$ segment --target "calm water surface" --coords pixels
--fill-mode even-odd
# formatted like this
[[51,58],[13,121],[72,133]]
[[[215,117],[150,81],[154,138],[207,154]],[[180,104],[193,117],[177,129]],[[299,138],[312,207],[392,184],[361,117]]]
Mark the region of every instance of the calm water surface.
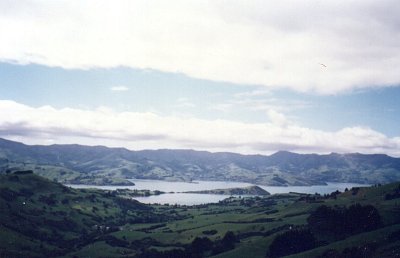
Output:
[[[143,203],[150,203],[192,205],[208,203],[215,203],[228,197],[225,195],[203,194],[188,194],[180,193],[178,192],[207,190],[228,188],[245,187],[253,185],[254,184],[240,182],[218,181],[194,181],[193,183],[181,182],[170,182],[158,180],[146,180],[134,179],[130,181],[135,182],[135,186],[102,186],[80,185],[67,185],[74,188],[95,188],[109,190],[121,189],[156,190],[167,192],[166,194],[146,197],[135,197],[135,199]],[[319,186],[290,186],[286,187],[274,186],[259,186],[272,194],[293,192],[314,194],[313,193],[325,194],[333,192],[337,190],[342,191],[346,188],[361,186],[369,186],[364,184],[346,183],[328,183],[327,185]]]

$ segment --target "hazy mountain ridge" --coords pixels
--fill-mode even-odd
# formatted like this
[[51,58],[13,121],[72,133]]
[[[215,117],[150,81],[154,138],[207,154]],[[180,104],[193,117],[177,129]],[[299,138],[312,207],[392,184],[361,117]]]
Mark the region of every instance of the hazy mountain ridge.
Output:
[[110,148],[102,146],[64,145],[32,146],[0,138],[0,166],[1,170],[31,169],[39,174],[65,183],[122,184],[127,183],[122,179],[133,178],[141,178],[179,181],[204,180],[221,180],[240,181],[268,185],[302,185],[323,184],[330,181],[343,182],[374,183],[386,183],[400,180],[400,158],[395,158],[382,154],[374,154],[370,155],[354,153],[350,154],[340,154],[334,153],[325,155],[309,154],[298,154],[285,151],[281,151],[269,156],[257,155],[245,155],[224,152],[214,153],[204,151],[184,150],[154,150],[132,151],[122,148]]

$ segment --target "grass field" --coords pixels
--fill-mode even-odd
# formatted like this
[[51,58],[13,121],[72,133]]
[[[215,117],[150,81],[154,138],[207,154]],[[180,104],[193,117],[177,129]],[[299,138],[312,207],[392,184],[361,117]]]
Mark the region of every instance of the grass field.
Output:
[[[192,206],[145,205],[122,197],[115,191],[105,191],[89,189],[72,189],[33,174],[11,174],[0,176],[0,206],[1,210],[0,251],[1,257],[42,257],[43,255],[65,257],[171,257],[176,251],[186,252],[187,257],[197,255],[211,257],[266,257],[270,246],[281,233],[297,228],[307,226],[307,220],[311,213],[322,205],[333,207],[348,207],[353,204],[372,205],[379,211],[382,223],[380,227],[372,231],[349,235],[318,245],[314,249],[298,253],[288,257],[323,257],[333,250],[339,253],[347,252],[351,248],[373,247],[367,257],[396,257],[400,244],[397,238],[400,234],[400,198],[387,198],[387,194],[394,194],[399,184],[353,189],[343,193],[327,196],[292,194],[284,194],[259,197],[229,198],[216,204]],[[204,251],[198,251],[195,247],[196,241],[205,243]],[[226,240],[231,231],[234,237]],[[315,234],[318,240],[320,235]]]

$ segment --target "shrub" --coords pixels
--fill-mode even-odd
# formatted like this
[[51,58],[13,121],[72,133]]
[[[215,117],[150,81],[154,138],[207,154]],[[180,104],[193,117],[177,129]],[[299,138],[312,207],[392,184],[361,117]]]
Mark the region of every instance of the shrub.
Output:
[[206,230],[202,232],[203,234],[208,235],[214,235],[219,231],[212,229],[214,230]]
[[189,251],[191,255],[191,257],[203,257],[203,255],[205,252],[209,252],[213,247],[213,243],[209,238],[205,237],[196,237],[192,242],[189,248]]

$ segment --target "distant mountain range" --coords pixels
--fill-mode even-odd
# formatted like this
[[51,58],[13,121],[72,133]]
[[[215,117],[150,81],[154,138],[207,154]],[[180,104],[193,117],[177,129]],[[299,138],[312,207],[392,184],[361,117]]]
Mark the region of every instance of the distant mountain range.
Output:
[[237,181],[265,185],[311,185],[324,184],[328,182],[348,182],[373,184],[400,181],[400,159],[381,154],[366,155],[357,153],[347,154],[340,154],[334,153],[326,155],[308,154],[298,154],[285,151],[280,151],[270,156],[256,155],[244,155],[226,152],[214,153],[204,151],[184,150],[154,150],[132,151],[122,148],[110,148],[102,146],[62,145],[54,145],[46,146],[36,145],[32,146],[0,138],[0,169],[2,173],[18,170],[32,170],[38,174],[63,183],[108,184],[118,185],[131,184],[127,179],[135,178],[177,181],[210,180]]

